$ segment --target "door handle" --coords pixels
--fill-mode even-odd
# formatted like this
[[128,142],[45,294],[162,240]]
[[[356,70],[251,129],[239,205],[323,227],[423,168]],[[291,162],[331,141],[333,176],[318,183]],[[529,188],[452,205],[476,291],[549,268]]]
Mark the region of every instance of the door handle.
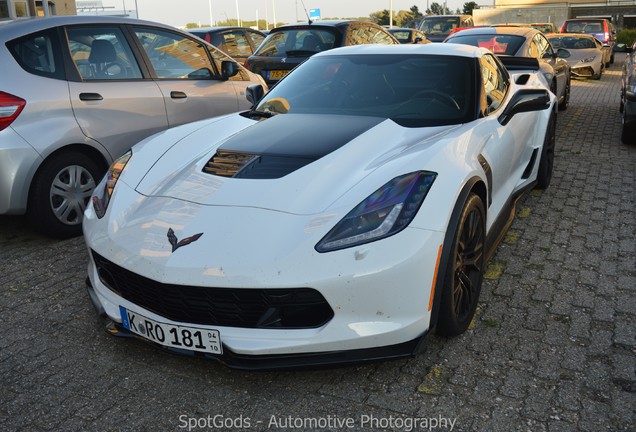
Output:
[[187,98],[187,96],[184,92],[180,91],[171,91],[170,96],[174,99],[183,99]]
[[79,98],[83,101],[96,101],[103,100],[103,97],[98,93],[80,93]]

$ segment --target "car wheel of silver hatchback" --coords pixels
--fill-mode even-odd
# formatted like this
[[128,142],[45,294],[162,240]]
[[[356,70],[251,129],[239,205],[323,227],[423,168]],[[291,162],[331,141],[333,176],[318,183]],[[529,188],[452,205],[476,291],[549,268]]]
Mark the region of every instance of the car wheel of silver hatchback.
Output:
[[102,172],[97,163],[85,154],[73,152],[59,155],[47,162],[42,167],[34,179],[30,191],[27,215],[34,226],[37,230],[54,237],[65,238],[80,235],[83,213]]

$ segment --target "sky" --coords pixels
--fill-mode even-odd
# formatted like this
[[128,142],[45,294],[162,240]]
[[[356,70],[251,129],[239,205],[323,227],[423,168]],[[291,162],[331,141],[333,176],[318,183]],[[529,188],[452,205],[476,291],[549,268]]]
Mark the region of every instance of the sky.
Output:
[[[119,10],[133,10],[137,8],[139,13],[139,18],[181,27],[188,23],[210,24],[210,4],[212,12],[212,21],[223,21],[227,19],[236,19],[237,15],[242,20],[254,21],[267,19],[270,23],[274,21],[287,23],[307,19],[303,9],[303,2],[307,9],[320,9],[322,18],[331,17],[345,18],[354,17],[366,17],[375,12],[390,8],[391,0],[102,0],[103,5]],[[423,14],[429,3],[425,1],[405,0],[393,0],[393,11],[408,10],[416,4]],[[448,0],[447,6],[451,9],[462,8],[466,0]],[[444,2],[440,0],[435,0],[440,4]],[[434,0],[428,0],[431,4]],[[82,5],[79,0],[78,6]]]

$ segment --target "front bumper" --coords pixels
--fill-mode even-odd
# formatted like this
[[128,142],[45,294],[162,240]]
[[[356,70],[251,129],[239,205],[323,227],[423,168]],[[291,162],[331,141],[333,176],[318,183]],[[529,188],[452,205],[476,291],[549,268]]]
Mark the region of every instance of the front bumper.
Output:
[[252,370],[295,369],[308,368],[320,366],[340,365],[402,358],[416,355],[425,349],[424,341],[426,333],[409,341],[389,346],[352,350],[329,351],[310,353],[247,355],[234,352],[225,345],[223,355],[215,355],[187,350],[174,349],[155,344],[142,337],[135,334],[126,329],[118,322],[111,319],[101,306],[97,295],[88,278],[86,282],[89,296],[107,333],[114,336],[135,338],[176,354],[202,358],[218,361],[225,365],[235,369]]
[[587,65],[583,66],[578,66],[571,68],[571,72],[573,77],[582,78],[591,78],[599,75],[601,69],[600,65],[596,68],[591,65]]
[[[315,231],[312,224],[314,217],[293,215],[259,209],[215,208],[217,220],[233,221],[245,228],[229,234],[220,227],[211,226],[209,216],[196,204],[182,204],[193,210],[180,213],[192,215],[199,211],[187,225],[187,233],[205,232],[201,239],[171,254],[166,236],[167,226],[158,212],[154,222],[127,227],[112,222],[108,229],[107,217],[97,220],[88,209],[84,224],[85,236],[89,251],[89,294],[102,319],[106,322],[109,333],[122,336],[132,336],[122,325],[120,306],[153,320],[173,326],[195,326],[204,330],[219,331],[224,353],[220,356],[181,350],[175,352],[217,359],[235,368],[263,369],[352,362],[409,356],[417,352],[422,338],[429,330],[431,315],[429,304],[439,249],[445,233],[411,227],[389,238],[356,247],[325,253],[317,253],[313,247],[324,234]],[[121,268],[163,285],[181,285],[213,290],[260,290],[315,289],[325,300],[334,314],[327,319],[299,328],[277,328],[257,319],[258,324],[231,325],[184,321],[148,309],[108,288],[98,272],[93,251]]]

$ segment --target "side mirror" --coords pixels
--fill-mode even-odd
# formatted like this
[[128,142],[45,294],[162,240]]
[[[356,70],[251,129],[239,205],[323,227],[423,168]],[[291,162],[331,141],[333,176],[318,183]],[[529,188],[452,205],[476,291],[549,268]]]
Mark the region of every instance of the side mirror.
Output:
[[556,53],[557,57],[562,58],[569,58],[571,55],[570,51],[564,48],[559,48]]
[[238,64],[234,61],[229,61],[225,60],[227,61],[222,61],[221,66],[221,77],[223,80],[227,80],[231,77],[236,75],[239,72],[239,68]]
[[424,40],[420,37],[416,37],[414,41],[414,44],[418,44]]
[[246,92],[246,99],[252,104],[252,108],[256,107],[257,103],[263,98],[265,92],[263,86],[260,84],[252,84],[247,87]]
[[550,104],[550,98],[548,90],[542,89],[522,89],[514,94],[510,102],[498,119],[501,125],[506,125],[511,120],[513,116],[519,113],[537,111],[543,110],[548,108]]

